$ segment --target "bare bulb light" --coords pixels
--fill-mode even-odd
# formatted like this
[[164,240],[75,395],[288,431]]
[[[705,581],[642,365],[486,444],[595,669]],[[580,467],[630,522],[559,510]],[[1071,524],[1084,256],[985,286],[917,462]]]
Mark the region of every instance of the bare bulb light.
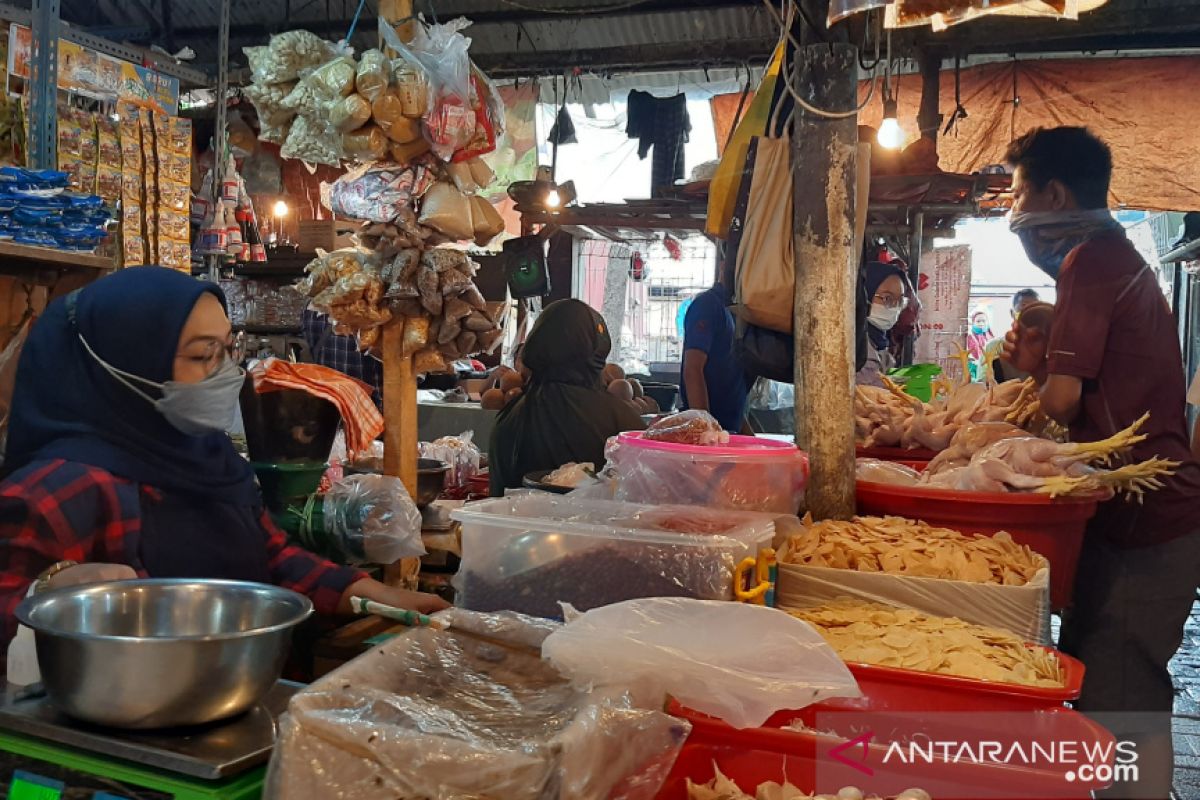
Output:
[[884,148],[893,150],[898,149],[904,144],[904,133],[897,119],[893,117],[889,117],[882,120],[877,136],[878,143]]
[[274,204],[273,212],[275,217],[283,217],[287,216],[289,212],[289,208],[286,202],[281,199]]
[[559,192],[555,189],[551,189],[547,194],[545,200],[545,204],[547,208],[558,208],[561,204],[561,198]]

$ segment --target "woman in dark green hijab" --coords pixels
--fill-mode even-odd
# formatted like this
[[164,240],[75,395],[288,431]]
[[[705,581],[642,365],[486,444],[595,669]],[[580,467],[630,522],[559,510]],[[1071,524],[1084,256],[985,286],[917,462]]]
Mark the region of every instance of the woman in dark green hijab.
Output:
[[501,410],[489,446],[490,487],[492,496],[501,496],[507,488],[520,488],[524,476],[531,472],[556,469],[569,462],[603,465],[605,441],[620,432],[645,428],[640,416],[629,404],[605,391],[601,376],[611,349],[611,339],[603,317],[580,300],[558,300],[545,308],[528,336],[521,358],[532,375],[523,394]]

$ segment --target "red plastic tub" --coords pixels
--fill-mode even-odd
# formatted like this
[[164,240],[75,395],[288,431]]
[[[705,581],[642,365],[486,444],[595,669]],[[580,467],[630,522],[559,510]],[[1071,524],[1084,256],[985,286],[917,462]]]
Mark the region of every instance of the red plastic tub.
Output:
[[[692,723],[692,733],[658,795],[658,800],[687,800],[687,780],[700,784],[712,780],[716,768],[752,795],[760,783],[789,781],[806,792],[834,794],[845,785],[856,785],[869,795],[893,796],[913,786],[923,788],[938,800],[1019,799],[1083,800],[1107,782],[1078,780],[1067,764],[976,763],[967,759],[938,759],[930,763],[903,763],[897,758],[884,759],[891,741],[919,741],[923,736],[936,741],[1024,743],[1062,741],[1094,742],[1111,748],[1115,740],[1105,729],[1078,713],[1064,708],[997,717],[975,714],[896,714],[875,707],[871,696],[855,701],[857,708],[843,710],[833,703],[818,704],[798,712],[786,711],[776,714],[761,728],[741,730],[673,703],[667,711]],[[866,727],[883,735],[870,738],[865,747],[838,748],[847,741],[862,736]],[[871,770],[870,775],[832,759],[834,749]],[[821,730],[797,731],[783,728],[794,720]]]
[[937,451],[920,448],[911,449],[896,447],[870,447],[856,446],[856,458],[867,458],[888,461],[913,462],[923,462],[927,463],[932,460],[938,455]]
[[1065,608],[1071,600],[1077,564],[1087,522],[1094,516],[1102,496],[1052,499],[1044,494],[965,492],[861,482],[857,483],[857,508],[860,515],[894,515],[917,520],[966,533],[992,534],[1006,530],[1015,541],[1028,546],[1049,560],[1051,571],[1050,599],[1053,609]]
[[[1053,651],[1062,666],[1065,682],[1063,688],[1045,688],[992,682],[962,677],[851,662],[848,666],[874,710],[955,712],[972,711],[1016,712],[1043,710],[1062,706],[1080,695],[1085,668],[1081,662],[1060,652]],[[836,705],[852,705],[854,701],[837,701]],[[1037,649],[1051,649],[1030,645]]]

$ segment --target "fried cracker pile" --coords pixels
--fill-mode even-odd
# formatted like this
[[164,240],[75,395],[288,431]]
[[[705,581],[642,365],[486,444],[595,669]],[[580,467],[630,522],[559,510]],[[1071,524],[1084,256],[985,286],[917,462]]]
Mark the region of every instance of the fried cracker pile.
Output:
[[970,624],[954,618],[933,617],[914,611],[843,598],[829,604],[787,612],[813,626],[846,662],[870,664],[1030,687],[1059,688],[1064,686],[1062,666],[1054,652],[1045,648],[1029,647],[1016,636],[1001,630]]
[[969,535],[897,517],[860,517],[850,521],[823,521],[816,524],[806,517],[802,530],[790,537],[781,558],[784,563],[801,565],[995,584],[1009,586],[1023,586],[1030,582],[1039,570],[1047,568],[1046,560],[1026,546],[1015,543],[1007,533],[1001,532],[993,536]]

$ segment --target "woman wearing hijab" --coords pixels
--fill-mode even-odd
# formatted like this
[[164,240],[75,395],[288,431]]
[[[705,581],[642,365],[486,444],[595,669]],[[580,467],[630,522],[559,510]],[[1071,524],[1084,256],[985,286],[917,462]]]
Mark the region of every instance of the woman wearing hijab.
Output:
[[606,323],[598,313],[578,300],[560,300],[546,307],[531,330],[522,353],[522,362],[531,375],[524,393],[500,412],[489,446],[489,466],[492,496],[502,496],[506,488],[520,488],[524,476],[531,472],[556,469],[565,464],[591,462],[598,467],[603,463],[605,441],[620,432],[645,428],[640,416],[630,405],[605,390],[601,376],[612,346]]
[[861,385],[882,386],[881,376],[896,366],[889,349],[890,341],[889,333],[896,325],[910,300],[909,284],[903,266],[870,261],[865,268],[865,293],[870,302],[870,309],[866,324],[867,344],[867,357],[865,365],[857,373],[856,382]]
[[223,293],[214,285],[159,267],[134,267],[116,273],[52,303],[34,325],[19,360],[4,465],[8,477],[0,484],[0,642],[7,642],[15,632],[14,609],[35,580],[57,586],[133,577],[234,579],[278,584],[309,596],[320,613],[349,612],[349,598],[356,595],[412,609],[434,611],[446,605],[434,596],[397,590],[289,545],[267,516],[249,464],[237,454],[225,431],[234,421],[244,372],[239,368]]
[[980,308],[973,313],[971,319],[971,329],[967,339],[967,351],[972,359],[981,364],[984,360],[984,351],[988,343],[996,338],[990,327],[989,315],[986,309]]

